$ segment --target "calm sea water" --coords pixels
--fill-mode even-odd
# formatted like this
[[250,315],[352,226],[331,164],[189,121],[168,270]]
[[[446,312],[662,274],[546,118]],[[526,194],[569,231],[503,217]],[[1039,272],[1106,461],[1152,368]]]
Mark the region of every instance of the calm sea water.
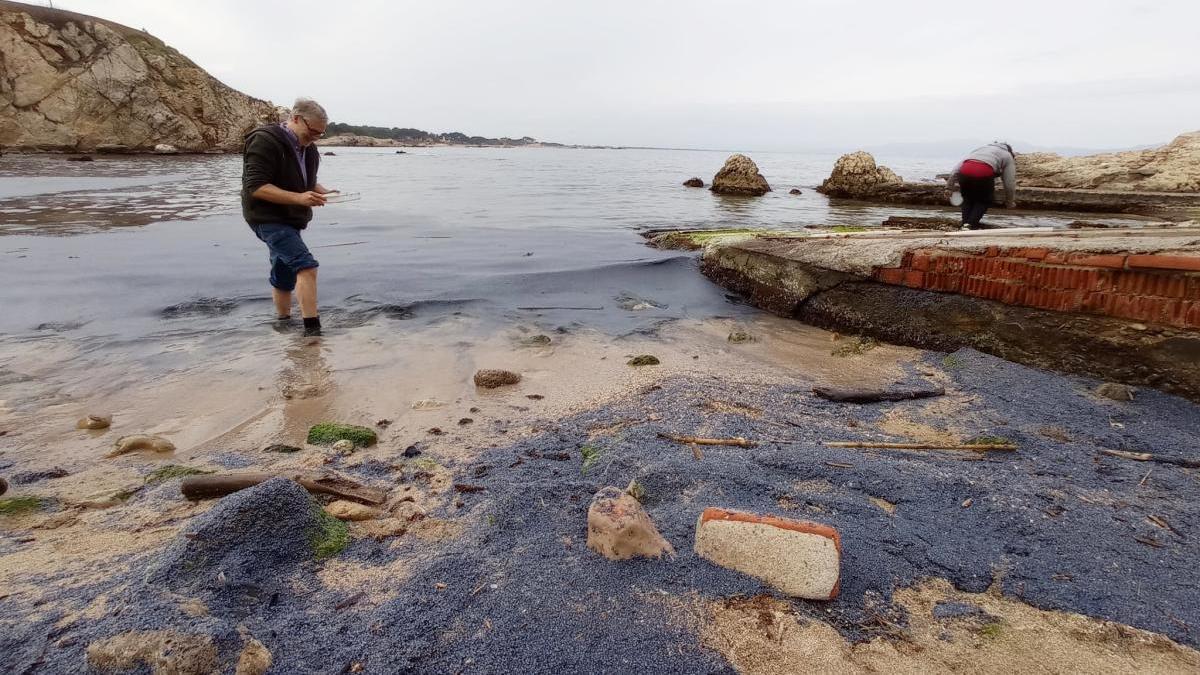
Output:
[[[322,207],[304,236],[320,261],[321,314],[332,331],[351,331],[365,323],[394,322],[397,329],[465,316],[481,331],[523,320],[543,328],[586,327],[617,335],[652,332],[667,320],[752,314],[698,274],[693,256],[647,248],[637,232],[644,229],[726,227],[793,228],[813,224],[874,225],[890,215],[932,212],[831,201],[811,190],[831,171],[835,155],[752,153],[775,191],[761,198],[731,198],[680,186],[691,175],[709,181],[730,153],[701,151],[430,148],[407,150],[338,148],[323,159],[320,178],[326,186],[361,194],[360,201]],[[241,168],[239,156],[105,158],[78,164],[58,156],[21,157],[0,157],[0,387],[23,379],[21,362],[31,354],[75,368],[102,363],[165,371],[251,350],[271,333],[266,250],[241,219],[237,196]],[[884,158],[899,174],[910,178],[931,177],[953,163],[951,158]]]

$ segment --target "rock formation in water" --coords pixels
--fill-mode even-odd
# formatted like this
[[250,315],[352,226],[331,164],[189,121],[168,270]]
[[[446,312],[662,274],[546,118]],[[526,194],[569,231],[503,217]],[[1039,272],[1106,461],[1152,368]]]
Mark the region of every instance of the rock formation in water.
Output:
[[772,189],[760,173],[755,163],[749,158],[740,154],[734,154],[728,158],[721,170],[715,175],[710,189],[717,194],[761,196]]
[[842,156],[838,159],[830,176],[816,190],[831,197],[855,198],[869,193],[881,186],[902,183],[902,179],[886,166],[877,166],[874,157],[862,150]]
[[1078,157],[1064,157],[1050,153],[1017,154],[1018,185],[1031,187],[1114,190],[1148,192],[1200,192],[1200,130],[1180,135],[1168,144],[1155,149],[1109,153]]
[[0,143],[5,149],[47,151],[154,152],[157,146],[188,152],[240,150],[244,134],[258,124],[277,118],[277,110],[268,102],[246,96],[221,83],[183,55],[147,33],[90,16],[0,0]]

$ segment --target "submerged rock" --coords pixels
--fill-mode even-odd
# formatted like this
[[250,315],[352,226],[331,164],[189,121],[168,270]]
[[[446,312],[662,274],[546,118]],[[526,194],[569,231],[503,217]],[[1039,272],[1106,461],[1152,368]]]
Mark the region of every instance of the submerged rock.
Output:
[[703,188],[705,184],[704,184],[703,180],[697,177],[693,177],[683,182],[683,185],[687,187],[699,188]]
[[640,355],[634,357],[626,363],[628,365],[636,367],[655,365],[660,365],[660,360],[656,357],[652,355]]
[[903,180],[886,166],[877,166],[873,156],[863,150],[841,156],[837,161],[830,176],[816,190],[828,196],[851,198],[866,194],[880,185],[901,184]]
[[744,331],[736,330],[730,333],[727,338],[728,342],[736,344],[741,344],[751,342],[753,342],[755,338],[750,334]]
[[794,189],[789,190],[789,194],[792,195],[799,195],[803,194],[801,190],[797,188],[792,188]]
[[611,560],[619,561],[635,557],[659,558],[664,555],[673,556],[675,552],[671,544],[662,537],[652,520],[632,494],[612,486],[603,488],[595,494],[588,511],[588,548]]
[[772,190],[765,179],[759,172],[757,165],[749,158],[740,154],[733,154],[726,162],[720,171],[715,175],[710,189],[717,194],[760,196]]
[[277,444],[272,444],[264,448],[264,452],[288,454],[300,452],[301,448],[299,447],[285,444],[275,443]]
[[[45,480],[65,477],[69,475],[68,471],[60,467],[55,467],[49,470],[33,471],[16,473],[11,476],[13,483],[19,485],[31,484]],[[1,495],[4,490],[0,490]]]
[[478,370],[474,377],[474,383],[477,387],[488,388],[488,389],[517,384],[522,380],[521,375],[510,371],[491,369]]

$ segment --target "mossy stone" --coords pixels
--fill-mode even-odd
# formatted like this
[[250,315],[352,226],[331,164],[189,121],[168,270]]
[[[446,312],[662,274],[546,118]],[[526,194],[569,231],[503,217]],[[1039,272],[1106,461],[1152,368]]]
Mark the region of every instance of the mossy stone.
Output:
[[316,445],[331,445],[340,440],[349,440],[357,447],[367,447],[375,444],[378,439],[377,434],[372,429],[361,426],[337,423],[319,423],[310,429],[307,439],[308,443]]

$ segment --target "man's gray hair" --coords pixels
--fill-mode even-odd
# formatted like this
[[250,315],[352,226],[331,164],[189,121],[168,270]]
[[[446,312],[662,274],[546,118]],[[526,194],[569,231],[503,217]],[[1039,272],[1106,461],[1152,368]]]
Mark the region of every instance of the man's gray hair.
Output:
[[300,97],[296,99],[291,112],[293,116],[298,115],[309,121],[328,123],[328,116],[324,108],[313,99]]

